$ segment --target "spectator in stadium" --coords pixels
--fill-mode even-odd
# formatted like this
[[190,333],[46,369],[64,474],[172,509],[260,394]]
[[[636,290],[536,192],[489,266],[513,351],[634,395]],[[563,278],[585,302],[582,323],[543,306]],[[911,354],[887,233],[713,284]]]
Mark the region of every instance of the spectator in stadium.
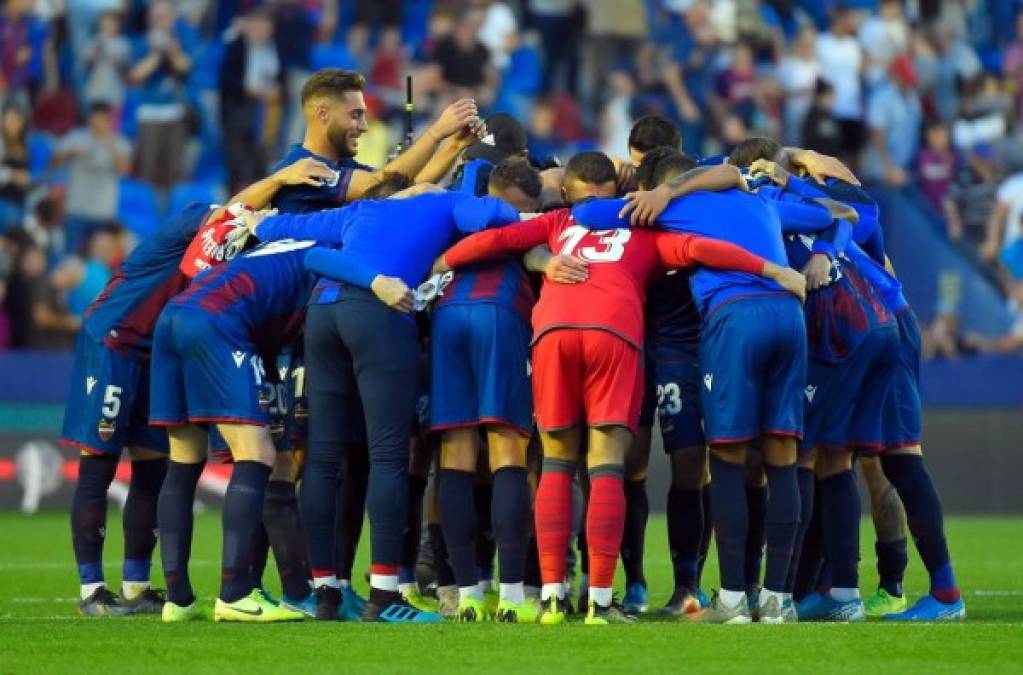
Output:
[[480,41],[478,37],[485,16],[479,9],[467,9],[460,16],[452,33],[438,42],[434,50],[433,59],[440,92],[447,101],[465,97],[475,98],[481,106],[486,106],[492,101],[496,93],[498,75],[490,60],[489,50]]
[[27,110],[16,102],[12,101],[0,108],[0,231],[21,224],[27,194],[31,186],[31,177],[29,171],[30,161],[28,143],[29,119]]
[[492,64],[498,71],[503,71],[508,65],[510,61],[510,55],[518,45],[518,20],[514,12],[507,2],[500,0],[473,0],[472,4],[484,11],[484,19],[478,35],[480,42],[489,50]]
[[803,124],[814,102],[815,89],[819,73],[815,50],[816,31],[810,24],[802,28],[794,40],[791,51],[780,62],[777,75],[784,99],[782,119],[783,140],[788,146],[803,146],[802,132]]
[[74,336],[80,328],[81,320],[69,311],[62,297],[61,290],[47,271],[47,261],[41,248],[33,242],[28,242],[20,252],[8,291],[8,308],[14,331],[12,343],[15,348],[68,351]]
[[87,72],[87,78],[84,91],[85,103],[106,102],[118,108],[123,104],[126,86],[125,78],[131,59],[131,43],[122,33],[122,17],[117,11],[107,11],[100,15],[97,34],[88,44],[84,53]]
[[[368,69],[370,59],[372,55],[368,51],[370,35],[379,28],[386,30],[399,29],[401,25],[401,0],[355,0],[354,5],[355,11],[353,24],[347,35],[347,45],[351,53],[364,69]],[[329,40],[332,36],[323,36]]]
[[33,14],[33,0],[4,0],[0,14],[0,95],[21,90],[28,92],[34,100],[45,83],[48,62],[52,65],[54,57],[48,26]]
[[588,0],[585,4],[587,11],[586,42],[589,55],[589,70],[593,78],[590,108],[596,112],[604,102],[609,74],[613,68],[632,59],[649,33],[643,0]]
[[863,145],[864,135],[861,76],[863,65],[862,49],[855,36],[857,25],[857,14],[849,7],[837,7],[832,14],[832,22],[828,31],[818,36],[816,46],[817,61],[820,68],[820,75],[833,89],[833,100],[832,111],[840,126],[844,155],[855,155]]
[[996,265],[1003,251],[1023,236],[1020,225],[1023,208],[1023,173],[1018,173],[1009,177],[997,188],[995,204],[987,223],[984,241],[981,250],[982,259]]
[[922,108],[915,87],[918,80],[912,61],[906,54],[895,57],[890,66],[888,77],[880,81],[869,97],[867,113],[867,124],[870,136],[870,143],[865,157],[864,175],[870,179],[884,182],[888,187],[900,188],[908,182],[911,165],[917,153],[922,122]]
[[[956,158],[951,148],[950,132],[947,125],[937,120],[932,120],[927,123],[924,133],[925,146],[921,150],[917,159],[917,180],[921,190],[935,208],[942,209],[955,174]],[[949,233],[952,237],[952,223],[950,218]]]
[[125,137],[116,132],[112,108],[108,103],[98,102],[90,105],[87,126],[74,130],[62,139],[52,160],[55,166],[68,166],[69,174],[65,209],[67,214],[66,231],[68,252],[78,253],[82,244],[96,228],[115,219],[117,215],[120,178],[129,173],[131,165],[131,144]]
[[168,189],[183,176],[183,149],[188,138],[187,111],[183,88],[184,80],[192,68],[192,59],[183,47],[175,25],[175,5],[168,0],[157,0],[148,6],[148,31],[140,46],[140,54],[129,72],[129,81],[139,89],[141,101],[136,114],[138,124],[137,157],[139,165],[139,175],[157,188]]
[[865,79],[868,85],[873,85],[883,80],[892,62],[897,56],[906,52],[910,45],[910,30],[904,14],[902,0],[879,0],[877,14],[866,18],[859,26],[858,38],[863,50],[865,62]]
[[969,245],[967,249],[981,254],[996,203],[996,195],[999,189],[999,169],[994,160],[989,146],[982,145],[963,152],[943,203],[943,210],[948,226],[949,237],[955,240],[963,240]]
[[239,23],[239,35],[227,45],[220,72],[220,113],[225,142],[229,192],[236,193],[265,174],[270,146],[276,138],[280,116],[280,103],[285,91],[285,73],[274,37],[273,15],[268,10],[257,7],[244,16]]
[[81,317],[87,308],[103,289],[124,256],[122,244],[122,229],[115,225],[107,225],[93,232],[87,243],[87,254],[84,259],[73,256],[65,259],[55,272],[55,278],[60,280],[59,286],[67,289],[67,303],[69,311],[76,316]]
[[[553,91],[564,91],[572,96],[576,96],[579,68],[578,37],[581,21],[579,0],[529,0],[527,4],[532,25],[539,33],[545,61],[541,92],[547,95]],[[564,87],[556,87],[557,77],[564,70]]]

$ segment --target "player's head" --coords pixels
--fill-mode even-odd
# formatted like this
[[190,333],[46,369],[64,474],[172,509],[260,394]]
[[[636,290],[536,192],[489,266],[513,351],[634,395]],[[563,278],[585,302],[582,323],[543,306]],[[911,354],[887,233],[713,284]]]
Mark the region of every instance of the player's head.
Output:
[[633,165],[638,167],[645,154],[655,148],[665,146],[679,151],[681,144],[681,133],[677,126],[667,119],[659,115],[646,115],[638,120],[633,126],[630,132],[628,142],[630,158]]
[[364,193],[363,199],[384,199],[410,187],[414,184],[414,180],[403,174],[396,172],[386,172],[380,177],[378,182]]
[[586,151],[579,153],[572,157],[565,168],[562,189],[562,198],[569,203],[575,203],[589,197],[614,197],[616,193],[616,173],[614,165],[610,158],[602,152],[594,151]]
[[505,200],[520,212],[537,212],[542,188],[542,180],[539,172],[525,157],[510,157],[503,160],[495,166],[490,175],[488,183],[488,194]]
[[658,162],[651,175],[651,187],[656,187],[679,177],[695,168],[698,164],[694,159],[683,153],[678,153],[674,155],[666,157]]
[[728,163],[741,168],[749,167],[756,160],[763,159],[781,164],[787,168],[786,156],[783,147],[776,140],[766,137],[755,136],[746,139],[735,146],[728,159]]
[[309,134],[323,136],[339,159],[353,157],[357,154],[359,137],[368,130],[366,114],[367,108],[363,93],[365,81],[361,75],[353,71],[336,68],[325,68],[314,73],[302,88],[301,102]]
[[636,168],[635,179],[636,185],[642,190],[647,190],[651,189],[657,185],[653,178],[656,169],[662,161],[683,156],[675,149],[668,146],[660,146],[645,153],[642,160]]

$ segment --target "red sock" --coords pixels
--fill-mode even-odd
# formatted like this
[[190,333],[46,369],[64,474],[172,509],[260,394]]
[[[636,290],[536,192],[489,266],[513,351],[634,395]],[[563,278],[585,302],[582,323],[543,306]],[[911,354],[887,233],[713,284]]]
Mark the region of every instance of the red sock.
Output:
[[572,483],[575,468],[572,464],[555,460],[545,460],[535,500],[535,513],[536,533],[542,582],[546,584],[560,583],[564,581],[566,570],[566,554],[572,530]]
[[590,470],[590,492],[586,523],[586,536],[589,553],[589,583],[591,588],[612,588],[616,566],[620,551],[624,527],[626,506],[624,493],[623,466],[600,466]]

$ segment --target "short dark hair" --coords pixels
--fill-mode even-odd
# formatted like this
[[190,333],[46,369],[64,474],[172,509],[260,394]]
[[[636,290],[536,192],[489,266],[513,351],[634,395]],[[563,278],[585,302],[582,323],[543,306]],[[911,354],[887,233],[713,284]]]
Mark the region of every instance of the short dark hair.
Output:
[[414,180],[406,175],[396,172],[385,172],[380,177],[377,183],[367,190],[363,195],[363,199],[384,199],[394,194],[410,187],[414,184]]
[[685,154],[680,153],[672,156],[666,157],[656,165],[651,178],[651,187],[655,187],[663,184],[676,177],[686,173],[697,166],[697,161]]
[[542,190],[542,179],[539,171],[531,165],[525,157],[512,156],[503,160],[496,165],[490,174],[488,186],[500,190],[505,190],[511,187],[517,187],[525,194],[531,198],[538,199]]
[[365,86],[365,80],[363,76],[355,71],[336,68],[324,68],[314,73],[301,89],[301,103],[304,107],[312,99],[323,96],[337,97],[349,91],[363,91]]
[[91,116],[98,113],[105,114],[112,114],[113,108],[109,102],[103,101],[96,101],[89,105],[88,114],[91,118]]
[[753,136],[739,143],[733,150],[728,159],[728,163],[740,167],[747,167],[759,159],[766,159],[770,161],[776,161],[783,150],[783,146],[773,138]]
[[655,170],[659,163],[669,157],[676,156],[680,154],[677,150],[669,146],[659,146],[645,153],[643,158],[636,170],[635,177],[636,184],[642,189],[648,189],[656,185],[653,181]]
[[578,180],[591,185],[597,185],[616,181],[616,171],[613,163],[607,155],[598,151],[586,151],[575,154],[569,161],[565,169],[563,181],[567,183],[571,180]]
[[661,146],[667,146],[679,151],[681,144],[681,133],[678,127],[665,117],[651,113],[639,119],[633,126],[629,134],[628,143],[629,147],[645,153]]

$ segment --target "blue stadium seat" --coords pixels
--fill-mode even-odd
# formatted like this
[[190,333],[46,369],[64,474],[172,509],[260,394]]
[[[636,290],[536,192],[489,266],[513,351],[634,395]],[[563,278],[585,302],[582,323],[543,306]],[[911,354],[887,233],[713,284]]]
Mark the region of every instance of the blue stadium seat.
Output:
[[329,67],[349,69],[355,69],[358,67],[356,62],[344,44],[320,43],[313,47],[311,54],[311,63],[313,70],[317,70]]
[[160,211],[157,196],[152,187],[144,182],[125,178],[120,180],[119,189],[118,219],[126,228],[141,238],[153,233],[159,227]]
[[177,185],[171,192],[168,214],[174,214],[179,212],[189,204],[195,202],[206,204],[222,203],[223,199],[222,195],[223,191],[218,184],[208,181],[194,181]]
[[218,89],[220,69],[226,47],[223,41],[219,39],[215,39],[203,43],[198,46],[194,55],[194,65],[188,84],[190,89],[202,90],[213,89]]
[[425,40],[430,16],[433,6],[432,0],[407,0],[402,7],[402,34],[403,42],[408,45],[419,45]]
[[27,141],[29,158],[30,164],[29,169],[31,176],[34,180],[38,179],[48,168],[54,153],[55,147],[55,141],[50,135],[40,132],[31,132],[28,137]]

